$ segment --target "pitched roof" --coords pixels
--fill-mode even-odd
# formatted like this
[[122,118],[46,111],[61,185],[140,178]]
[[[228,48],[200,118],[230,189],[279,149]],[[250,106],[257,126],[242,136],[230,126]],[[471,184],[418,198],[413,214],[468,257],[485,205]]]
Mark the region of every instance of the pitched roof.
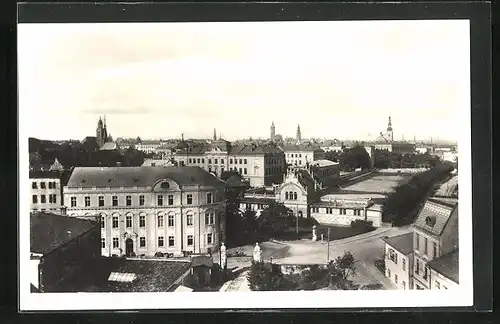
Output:
[[413,231],[408,233],[391,237],[389,237],[383,238],[384,243],[385,242],[396,250],[400,252],[405,255],[407,255],[413,252]]
[[37,253],[46,254],[69,242],[79,236],[100,225],[98,221],[87,220],[64,216],[46,213],[34,213],[30,215],[30,252]]
[[273,145],[265,144],[260,145],[254,144],[246,144],[244,145],[240,145],[231,147],[231,149],[229,153],[231,155],[254,155],[272,153],[282,153],[283,151],[278,147]]
[[299,145],[287,145],[283,147],[283,151],[288,152],[308,151],[312,151],[310,152],[317,151],[323,151],[320,146],[313,145],[309,144],[301,144]]
[[437,236],[441,235],[446,225],[453,214],[458,212],[458,201],[454,204],[447,202],[440,201],[432,198],[428,198],[419,213],[414,223],[415,227]]
[[434,259],[426,264],[432,269],[459,284],[459,251],[458,249],[451,252],[436,259]]
[[320,160],[315,160],[311,162],[310,163],[311,167],[312,166],[324,167],[337,165],[340,163],[336,162],[333,162],[329,160],[322,159]]
[[80,187],[84,188],[99,187],[151,187],[158,181],[164,179],[170,179],[182,186],[189,185],[225,186],[224,182],[208,172],[197,166],[190,166],[182,167],[174,166],[158,167],[143,166],[139,167],[75,167],[67,185],[69,187]]
[[29,178],[32,179],[43,179],[41,178],[48,179],[60,179],[61,177],[61,172],[57,171],[40,171],[36,170],[38,171],[30,171],[29,174]]
[[102,150],[118,150],[119,148],[118,144],[115,142],[107,142],[99,149]]

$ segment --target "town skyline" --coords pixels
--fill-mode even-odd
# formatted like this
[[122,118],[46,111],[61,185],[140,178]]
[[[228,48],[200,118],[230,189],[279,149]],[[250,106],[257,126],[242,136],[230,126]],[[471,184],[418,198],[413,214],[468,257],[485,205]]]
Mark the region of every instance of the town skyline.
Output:
[[386,128],[388,115],[392,118],[395,140],[429,139],[455,141],[459,136],[458,121],[459,109],[470,109],[468,22],[461,21],[378,21],[371,22],[206,23],[144,24],[66,24],[64,31],[53,24],[21,25],[19,29],[19,111],[31,117],[26,119],[32,137],[49,140],[78,139],[93,135],[98,117],[106,115],[109,132],[113,137],[170,138],[212,138],[213,128],[227,140],[233,141],[239,138],[269,138],[270,126],[274,120],[277,134],[294,138],[299,123],[303,138],[334,138],[372,141]]

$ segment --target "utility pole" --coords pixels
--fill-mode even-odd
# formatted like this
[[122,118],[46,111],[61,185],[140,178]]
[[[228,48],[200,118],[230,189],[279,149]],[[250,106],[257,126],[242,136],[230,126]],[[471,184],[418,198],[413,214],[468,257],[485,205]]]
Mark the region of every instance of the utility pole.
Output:
[[329,250],[330,234],[330,228],[328,228],[327,233],[327,265],[329,262],[330,253]]

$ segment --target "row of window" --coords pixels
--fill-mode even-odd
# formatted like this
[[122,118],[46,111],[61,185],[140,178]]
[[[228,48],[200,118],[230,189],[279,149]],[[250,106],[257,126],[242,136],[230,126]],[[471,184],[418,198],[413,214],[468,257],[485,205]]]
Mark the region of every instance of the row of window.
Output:
[[[49,196],[48,194],[49,202],[50,203],[57,203],[57,195],[55,194],[50,194]],[[47,203],[46,195],[40,195],[40,203]],[[32,203],[34,204],[38,203],[38,195],[32,195]]]
[[297,200],[298,197],[297,192],[293,192],[289,191],[291,192],[285,192],[285,200]]
[[[398,255],[393,249],[389,249],[388,258],[393,261],[397,266],[398,263]],[[406,259],[402,259],[402,270],[405,271],[406,271]]]
[[[205,225],[211,225],[215,224],[215,216],[214,212],[206,212],[205,215]],[[126,221],[125,219],[126,228],[133,228],[133,219],[132,215],[126,215]],[[175,215],[168,215],[167,220],[168,227],[175,227]],[[157,226],[160,228],[164,227],[164,216],[164,214],[157,215]],[[139,227],[143,228],[146,227],[146,215],[139,215]],[[194,215],[188,214],[186,217],[186,226],[193,226]],[[119,216],[112,216],[112,228],[119,228]],[[103,216],[101,216],[101,228],[106,228],[106,218]]]
[[[424,254],[428,255],[428,238],[426,237],[424,237],[424,247],[423,245],[424,250]],[[435,258],[437,258],[438,257],[437,252],[437,243],[435,242],[433,242],[433,253],[432,257]],[[417,251],[420,251],[420,236],[417,232],[416,234],[416,247]]]
[[[111,196],[111,206],[115,207],[119,205],[119,196]],[[164,206],[164,195],[157,195],[157,206]],[[167,195],[166,205],[170,206],[174,204],[174,195]],[[91,207],[91,196],[84,196],[84,207]],[[98,196],[98,201],[97,203],[99,207],[105,206],[105,196]],[[138,200],[139,206],[145,206],[145,195],[139,195]],[[214,202],[214,198],[213,193],[207,193],[207,204],[210,204]],[[186,204],[189,205],[193,204],[193,194],[187,194],[186,200]],[[128,195],[125,198],[125,206],[132,206],[132,196]],[[70,197],[70,207],[77,207],[77,197]]]
[[[397,274],[395,274],[394,277],[394,281],[397,285],[398,283],[398,279],[399,279]],[[388,278],[391,278],[391,273],[390,269],[387,269],[387,274]],[[402,281],[402,285],[403,289],[406,289],[406,282],[404,281]]]
[[[112,249],[116,249],[120,248],[120,241],[118,237],[114,237],[112,240]],[[171,247],[175,246],[175,238],[172,234],[172,236],[168,236],[167,247]],[[157,239],[157,247],[165,247],[165,241],[163,236],[159,236]],[[194,235],[187,235],[187,246],[194,246]],[[146,237],[139,237],[139,248],[146,248]],[[213,244],[213,234],[209,232],[206,236],[206,244]],[[107,248],[106,239],[101,237],[101,248]]]
[[293,157],[297,158],[298,157],[302,157],[302,154],[298,153],[288,153],[287,156],[289,157]]
[[[57,187],[57,186],[56,182],[48,182],[48,189],[56,189]],[[46,182],[42,182],[44,181],[40,182],[40,189],[47,189],[46,184]],[[38,189],[38,183],[36,182],[32,182],[32,189]]]
[[[246,203],[246,210],[252,210],[252,204],[248,203]],[[263,210],[264,208],[264,204],[257,204],[257,209],[259,210]]]

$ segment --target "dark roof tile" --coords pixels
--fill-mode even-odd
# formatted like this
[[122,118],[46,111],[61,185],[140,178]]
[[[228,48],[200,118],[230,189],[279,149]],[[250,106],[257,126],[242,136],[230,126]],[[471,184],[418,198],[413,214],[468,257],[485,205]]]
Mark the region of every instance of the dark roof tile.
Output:
[[453,215],[453,214],[458,212],[458,202],[453,205],[448,202],[444,203],[434,199],[428,198],[423,207],[420,211],[414,223],[415,227],[437,236],[441,235],[448,221]]
[[427,264],[430,268],[459,284],[459,249],[451,252],[436,259],[430,261]]
[[142,167],[76,167],[73,171],[67,185],[69,187],[131,187],[135,186],[140,187],[151,187],[158,181],[164,179],[170,179],[180,185],[193,185],[224,186],[225,183],[210,173],[196,166],[182,167],[173,166],[159,167],[153,167],[146,166]]
[[413,252],[413,232],[409,232],[411,233],[408,233],[396,236],[383,238],[385,242],[396,250],[405,255],[407,255]]
[[40,212],[31,214],[30,229],[30,248],[31,252],[36,253],[46,254],[69,242],[75,238],[89,231],[99,225],[98,221],[87,220],[64,216]]

